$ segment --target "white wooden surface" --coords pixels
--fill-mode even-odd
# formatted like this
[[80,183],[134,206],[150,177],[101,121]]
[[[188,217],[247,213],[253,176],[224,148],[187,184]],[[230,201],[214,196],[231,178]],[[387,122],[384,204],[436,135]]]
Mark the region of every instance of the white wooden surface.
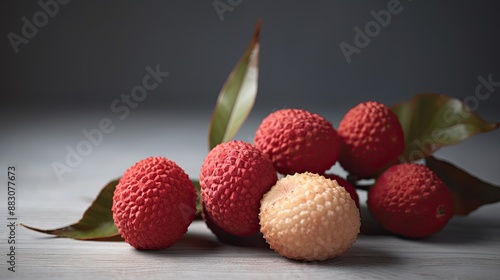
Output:
[[[195,221],[181,241],[168,249],[157,251],[137,251],[124,242],[93,242],[51,237],[19,227],[16,230],[16,273],[7,270],[6,184],[1,183],[0,231],[1,279],[124,279],[128,278],[185,279],[201,278],[206,279],[457,279],[500,279],[500,204],[485,206],[467,217],[455,217],[443,231],[426,240],[408,240],[385,234],[369,219],[369,215],[363,210],[363,226],[375,235],[361,234],[354,245],[345,255],[329,261],[307,263],[288,260],[261,246],[241,247],[220,243],[201,221]],[[45,117],[21,120],[2,127],[2,131],[12,131],[8,136],[3,135],[0,150],[2,182],[6,182],[5,172],[8,165],[15,164],[17,168],[18,185],[16,197],[18,222],[38,227],[49,228],[64,226],[76,221],[107,181],[120,175],[126,168],[137,160],[150,155],[163,155],[175,160],[195,178],[206,151],[206,127],[209,114],[192,117],[182,117],[183,125],[179,125],[179,116],[139,115],[117,124],[117,129],[106,137],[71,173],[65,174],[63,183],[57,180],[51,166],[52,161],[64,161],[66,145],[75,146],[82,138],[81,130],[93,128],[102,115],[96,114],[60,117]],[[441,154],[460,160],[464,153],[475,154],[461,163],[482,177],[499,184],[498,164],[493,169],[490,165],[500,157],[496,144],[499,134],[495,133],[461,144],[460,149],[453,148]],[[250,140],[260,115],[254,122],[250,121],[238,136],[241,140]],[[367,197],[360,192],[362,202]]]
[[[1,271],[2,279],[68,279],[72,278],[85,279],[140,278],[144,277],[161,279],[200,278],[206,279],[237,278],[268,279],[357,279],[497,279],[500,272],[500,228],[497,214],[500,208],[497,206],[483,209],[471,217],[454,219],[444,231],[427,240],[413,241],[386,235],[360,235],[357,242],[345,255],[329,261],[306,263],[287,260],[268,249],[260,247],[240,247],[223,244],[217,241],[201,220],[192,224],[188,232],[180,242],[170,248],[159,251],[137,251],[124,242],[92,242],[50,237],[21,228],[18,229],[18,245],[15,274],[7,271],[4,263]],[[23,209],[22,214],[22,221],[31,225],[48,226],[60,226],[77,217],[81,214],[74,211],[58,211],[43,209]],[[6,250],[2,247],[2,253]]]

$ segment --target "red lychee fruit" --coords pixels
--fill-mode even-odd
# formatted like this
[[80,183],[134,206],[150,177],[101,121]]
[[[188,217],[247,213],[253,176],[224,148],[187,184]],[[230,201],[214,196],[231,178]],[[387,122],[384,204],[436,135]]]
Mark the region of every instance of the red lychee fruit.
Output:
[[238,236],[248,236],[259,232],[259,221],[258,217],[261,198],[277,180],[277,174],[269,158],[262,152],[249,143],[234,140],[229,142],[219,144],[210,151],[203,162],[200,175],[201,195],[205,210],[204,214],[220,228],[230,234]]
[[356,175],[360,178],[374,178],[381,169],[397,160],[404,150],[404,137],[402,128],[397,116],[387,107],[383,104],[371,101],[369,102],[361,103],[348,111],[341,121],[338,128],[338,133],[343,142],[339,162],[344,169],[352,174]]
[[205,206],[203,204],[201,214],[202,218],[205,222],[206,225],[217,238],[220,242],[231,245],[235,246],[244,247],[249,247],[258,248],[256,247],[268,248],[267,244],[263,238],[261,233],[259,231],[255,234],[246,236],[239,236],[231,234],[225,231],[212,221],[210,215],[207,215]]
[[254,140],[255,146],[269,156],[273,163],[276,170],[282,174],[291,174],[309,171],[315,173],[323,173],[336,163],[339,157],[340,151],[340,138],[330,122],[321,116],[302,109],[283,109],[274,112],[267,116],[259,126],[256,132]]
[[421,238],[429,236],[441,230],[453,216],[454,212],[452,195],[450,190],[434,172],[425,166],[419,164],[409,163],[405,163],[392,166],[388,169],[377,179],[375,184],[369,189],[367,205],[370,211],[376,220],[380,221],[384,228],[396,234],[412,238]]
[[196,190],[188,176],[175,162],[163,157],[149,157],[138,162],[126,171],[115,188],[112,207],[113,217],[114,222],[125,241],[137,249],[162,249],[170,246],[180,240],[193,220],[196,210]]
[[338,184],[346,189],[355,203],[359,210],[359,197],[357,193],[356,189],[353,185],[343,178],[335,174],[325,174],[324,177],[325,177],[332,180],[336,180]]

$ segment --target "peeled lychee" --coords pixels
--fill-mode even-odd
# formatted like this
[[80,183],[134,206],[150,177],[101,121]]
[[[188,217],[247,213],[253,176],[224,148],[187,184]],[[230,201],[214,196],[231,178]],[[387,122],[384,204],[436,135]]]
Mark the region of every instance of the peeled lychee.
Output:
[[263,236],[273,250],[285,257],[298,260],[326,260],[340,255],[350,248],[355,241],[360,230],[360,213],[349,193],[335,181],[316,174],[307,172],[299,174],[288,175],[280,180],[266,193],[261,201],[260,219],[261,229]]
[[337,175],[333,174],[325,174],[324,176],[329,179],[334,180],[336,180],[339,185],[343,187],[347,190],[351,197],[354,201],[357,207],[359,208],[359,197],[357,193],[356,189],[353,185],[343,178]]
[[230,234],[240,236],[249,236],[259,232],[259,221],[258,217],[261,198],[277,180],[277,174],[269,158],[263,153],[252,145],[242,141],[230,141],[216,146],[207,155],[203,162],[200,175],[201,195],[205,210],[204,214],[220,228]]
[[269,156],[278,172],[282,174],[293,174],[297,172],[307,172],[322,173],[335,164],[339,157],[340,149],[340,140],[335,130],[330,122],[321,116],[305,110],[297,109],[283,109],[274,112],[267,116],[259,126],[256,132],[254,140],[255,146]]
[[409,163],[405,163],[390,167],[379,177],[374,185],[369,189],[367,202],[368,207],[374,218],[381,222],[384,228],[392,232],[406,237],[415,238],[420,238],[429,236],[441,230],[453,216],[453,201],[451,191],[434,172],[425,166],[419,164]]
[[348,111],[341,121],[338,128],[338,133],[343,142],[339,162],[344,169],[352,174],[356,175],[360,178],[374,178],[381,169],[397,160],[404,150],[404,137],[402,128],[396,115],[387,107],[381,103],[373,102],[365,102],[358,105]]
[[170,246],[177,242],[186,232],[194,217],[196,210],[196,193],[195,188],[185,172],[174,162],[164,157],[149,157],[138,162],[127,170],[117,185],[114,193],[112,209],[114,222],[125,241],[137,249],[162,249]]

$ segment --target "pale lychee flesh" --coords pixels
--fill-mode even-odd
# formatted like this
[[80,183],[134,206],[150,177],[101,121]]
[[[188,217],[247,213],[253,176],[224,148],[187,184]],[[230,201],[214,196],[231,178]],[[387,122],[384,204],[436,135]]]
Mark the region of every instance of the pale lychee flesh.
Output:
[[354,202],[347,191],[336,182],[319,175],[311,173],[298,173],[281,178],[262,199],[260,215],[261,232],[271,248],[281,255],[291,259],[312,261],[330,259],[342,254],[354,244],[360,229],[360,213]]
[[337,175],[333,174],[325,174],[324,176],[332,180],[336,180],[339,185],[343,187],[348,191],[351,196],[351,197],[355,202],[357,207],[359,208],[359,197],[357,193],[356,189],[350,182],[343,178]]

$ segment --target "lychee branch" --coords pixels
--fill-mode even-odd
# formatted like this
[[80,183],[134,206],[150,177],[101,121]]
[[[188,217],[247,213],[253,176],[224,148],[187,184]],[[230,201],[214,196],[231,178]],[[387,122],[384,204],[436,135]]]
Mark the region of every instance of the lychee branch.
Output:
[[355,188],[360,190],[369,191],[369,190],[373,185],[374,184],[364,185],[358,184],[354,184]]

